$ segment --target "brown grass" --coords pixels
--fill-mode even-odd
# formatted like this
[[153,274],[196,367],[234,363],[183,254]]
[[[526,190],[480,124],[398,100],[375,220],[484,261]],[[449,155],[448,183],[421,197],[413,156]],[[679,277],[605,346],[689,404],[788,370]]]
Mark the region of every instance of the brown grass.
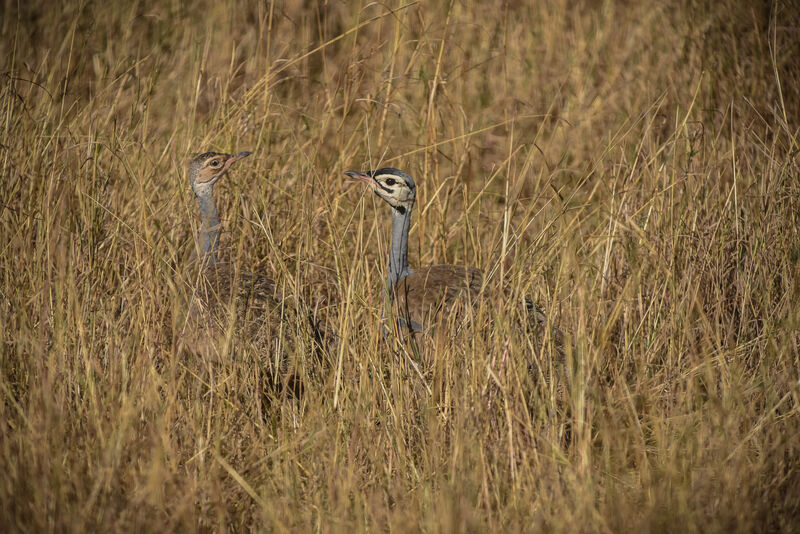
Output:
[[[0,513],[7,529],[18,531],[307,531],[788,532],[800,525],[800,327],[799,240],[800,8],[791,2],[491,2],[287,3],[74,2],[63,5],[35,0],[2,4],[0,185]],[[255,151],[219,187],[229,254],[240,265],[273,276],[284,289],[317,306],[342,335],[300,397],[271,392],[263,384],[266,353],[232,331],[216,363],[178,349],[191,286],[181,270],[199,220],[186,177],[186,157],[206,149]],[[539,302],[570,339],[564,366],[553,355],[551,341],[533,342],[513,328],[515,308],[496,299],[474,310],[473,335],[429,339],[430,360],[416,373],[407,347],[384,341],[379,328],[381,282],[389,233],[385,205],[344,179],[341,171],[385,164],[403,168],[417,178],[420,196],[411,239],[411,264],[470,263]],[[530,380],[525,370],[534,359],[553,380]]]

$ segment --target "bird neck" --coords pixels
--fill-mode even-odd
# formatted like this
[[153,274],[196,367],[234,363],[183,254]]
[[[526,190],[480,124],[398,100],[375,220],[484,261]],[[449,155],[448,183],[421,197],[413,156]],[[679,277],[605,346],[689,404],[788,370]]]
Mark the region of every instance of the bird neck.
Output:
[[389,289],[394,288],[395,284],[404,277],[411,273],[408,263],[408,241],[410,226],[412,206],[397,208],[392,208],[392,238],[391,249],[389,255],[387,283]]
[[208,190],[197,196],[197,198],[201,213],[202,221],[199,238],[200,244],[200,257],[205,265],[210,265],[216,263],[216,257],[219,244],[219,227],[220,223],[219,214],[213,198],[212,189]]

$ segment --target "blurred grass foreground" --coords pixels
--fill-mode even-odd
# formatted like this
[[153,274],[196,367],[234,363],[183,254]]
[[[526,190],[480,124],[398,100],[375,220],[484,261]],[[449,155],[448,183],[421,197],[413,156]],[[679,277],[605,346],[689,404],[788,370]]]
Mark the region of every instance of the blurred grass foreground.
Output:
[[[800,6],[795,2],[684,1],[326,2],[139,1],[7,2],[1,10],[0,141],[0,511],[4,530],[27,532],[197,531],[394,532],[796,532],[800,526],[800,224]],[[216,188],[223,219],[223,254],[236,265],[272,277],[285,294],[308,305],[337,332],[337,341],[312,361],[298,344],[282,346],[302,372],[302,392],[270,387],[269,371],[279,338],[260,346],[231,323],[209,356],[186,349],[187,311],[195,282],[184,268],[201,223],[185,170],[192,154],[253,150]],[[341,173],[381,166],[399,167],[415,177],[419,194],[409,241],[411,266],[444,263],[479,266],[488,277],[536,301],[564,334],[564,348],[514,329],[516,307],[498,298],[477,304],[466,331],[426,337],[423,357],[380,332],[381,294],[389,236],[387,207]],[[286,338],[303,335],[287,321]]]

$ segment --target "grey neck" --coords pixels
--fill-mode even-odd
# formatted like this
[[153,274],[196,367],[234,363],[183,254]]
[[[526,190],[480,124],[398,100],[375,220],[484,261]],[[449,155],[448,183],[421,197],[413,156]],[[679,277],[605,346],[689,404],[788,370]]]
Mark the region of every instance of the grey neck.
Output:
[[410,226],[412,205],[407,207],[392,208],[392,238],[391,249],[389,254],[387,284],[389,289],[393,289],[399,280],[412,273],[408,264],[408,242]]
[[220,223],[219,214],[213,198],[212,188],[209,188],[201,194],[197,195],[197,198],[201,213],[202,221],[199,238],[200,244],[200,258],[205,265],[212,265],[216,262],[216,258],[219,245],[219,227]]

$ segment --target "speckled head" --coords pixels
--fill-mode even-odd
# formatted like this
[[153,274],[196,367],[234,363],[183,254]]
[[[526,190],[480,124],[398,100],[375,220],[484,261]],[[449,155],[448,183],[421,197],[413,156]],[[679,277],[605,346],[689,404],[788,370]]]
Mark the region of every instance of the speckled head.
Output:
[[357,171],[346,171],[346,175],[363,182],[370,186],[375,193],[394,208],[404,213],[412,208],[416,198],[416,186],[412,176],[398,169],[388,167],[372,171],[361,172]]

